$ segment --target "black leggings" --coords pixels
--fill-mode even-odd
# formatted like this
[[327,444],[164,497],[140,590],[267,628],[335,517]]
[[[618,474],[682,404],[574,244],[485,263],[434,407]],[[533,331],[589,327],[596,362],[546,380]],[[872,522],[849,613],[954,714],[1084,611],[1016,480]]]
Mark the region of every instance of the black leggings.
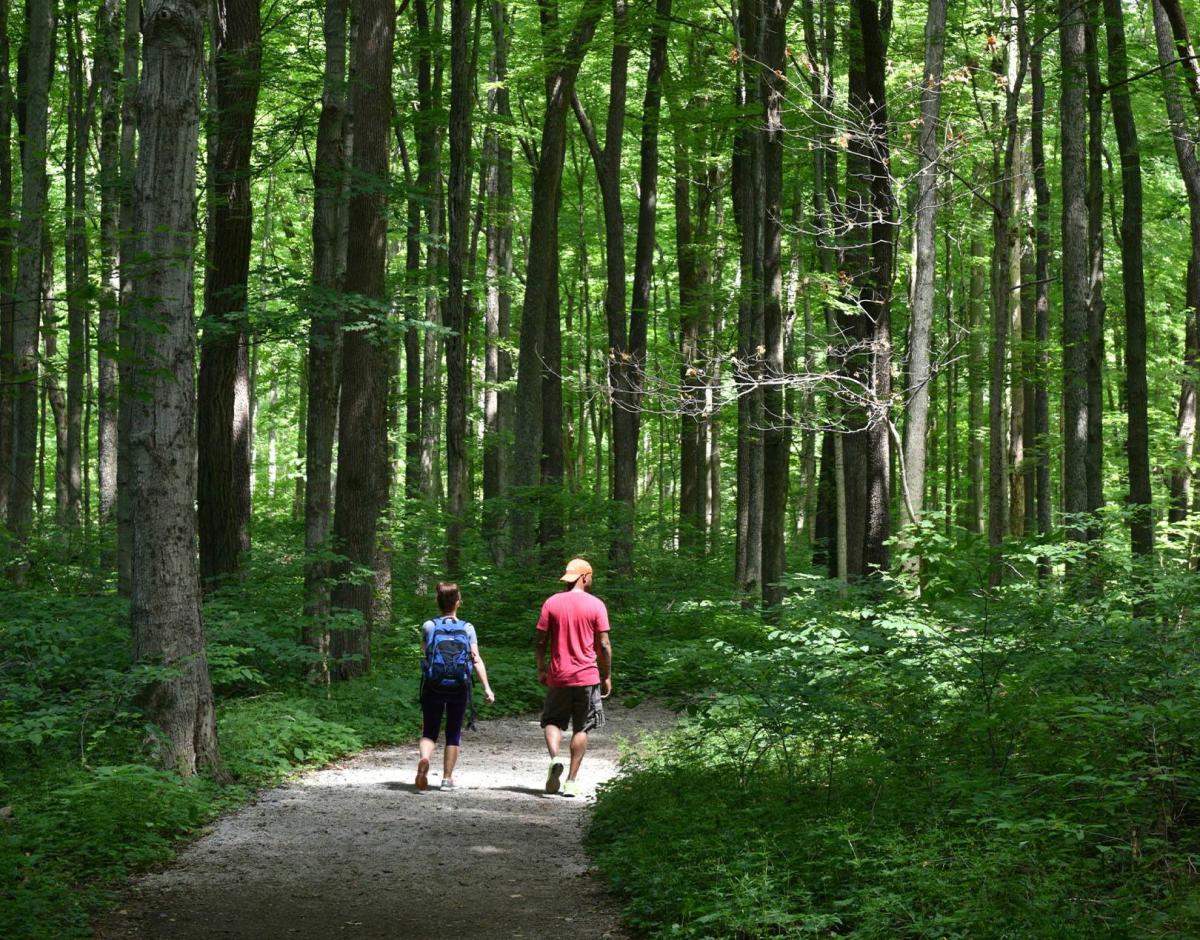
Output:
[[423,727],[422,736],[436,742],[438,738],[444,710],[446,722],[446,746],[460,746],[462,728],[469,699],[468,693],[449,696],[433,692],[425,691],[421,697],[423,717]]

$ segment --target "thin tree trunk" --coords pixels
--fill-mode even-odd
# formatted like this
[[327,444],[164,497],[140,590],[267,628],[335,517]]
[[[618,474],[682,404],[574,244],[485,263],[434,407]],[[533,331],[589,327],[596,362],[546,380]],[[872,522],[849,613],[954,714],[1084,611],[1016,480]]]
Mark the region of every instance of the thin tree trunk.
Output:
[[[1088,0],[1088,22],[1085,36],[1088,94],[1088,219],[1090,262],[1087,346],[1087,438],[1087,510],[1094,515],[1103,505],[1103,422],[1105,301],[1104,288],[1103,103],[1103,90],[1100,83],[1097,38],[1100,0]],[[1099,538],[1094,516],[1089,522],[1089,539]]]
[[252,204],[250,194],[250,164],[262,50],[259,0],[215,0],[212,19],[215,128],[209,160],[208,197],[208,247],[199,386],[198,434],[200,445],[198,506],[201,574],[206,590],[239,573],[250,546],[251,470],[252,430],[247,291],[252,234]]
[[136,148],[139,114],[139,63],[142,19],[141,4],[126,1],[123,28],[122,53],[122,101],[119,167],[120,181],[119,229],[122,234],[119,246],[120,303],[118,321],[118,339],[122,354],[118,365],[117,489],[117,550],[118,594],[129,597],[131,591],[133,539],[132,496],[131,488],[133,479],[132,456],[129,446],[130,396],[124,393],[133,381],[132,355],[125,355],[127,344],[132,348],[134,273],[137,257],[134,251],[134,185],[136,170]]
[[41,377],[43,392],[43,408],[39,441],[42,455],[39,459],[38,516],[42,515],[43,505],[45,458],[45,427],[47,415],[52,421],[54,428],[55,523],[60,532],[66,530],[69,524],[70,500],[67,464],[68,452],[68,406],[58,375],[58,355],[57,342],[58,326],[55,289],[54,248],[48,230],[43,235],[43,252],[41,294],[41,332],[44,355]]
[[[1171,522],[1183,521],[1187,516],[1192,483],[1191,461],[1194,453],[1197,423],[1197,389],[1193,375],[1200,361],[1200,224],[1200,165],[1189,119],[1185,112],[1180,93],[1181,82],[1176,50],[1178,35],[1174,33],[1168,10],[1175,7],[1174,3],[1151,0],[1158,56],[1162,68],[1164,99],[1178,164],[1188,199],[1191,251],[1186,278],[1185,346],[1183,360],[1185,374],[1181,385],[1176,428],[1176,451],[1169,483],[1170,504],[1169,517]],[[1176,10],[1176,20],[1184,26],[1181,13]],[[1185,39],[1185,46],[1190,48],[1190,42]]]
[[64,181],[66,185],[66,219],[65,260],[68,318],[68,330],[65,453],[63,457],[64,480],[61,485],[66,501],[61,513],[66,528],[77,529],[83,520],[83,427],[85,367],[89,358],[86,343],[86,328],[89,316],[89,274],[86,220],[86,167],[91,119],[85,76],[83,37],[79,23],[78,10],[72,10],[67,24],[68,78],[68,127]]
[[448,281],[444,312],[446,328],[447,400],[446,413],[448,524],[447,539],[447,570],[451,578],[458,577],[461,563],[461,546],[468,481],[467,428],[467,333],[469,324],[464,282],[470,221],[472,76],[471,71],[471,0],[451,0],[451,72],[449,141],[450,161],[448,204]]
[[767,383],[763,393],[763,508],[761,516],[761,577],[762,601],[767,608],[778,606],[785,596],[782,581],[786,567],[786,528],[790,448],[790,436],[782,380],[785,370],[786,327],[783,306],[783,206],[784,140],[783,111],[787,63],[785,27],[792,0],[766,0],[761,39],[762,63],[759,78],[759,91],[765,118],[762,134],[764,212],[763,217],[763,324]]
[[117,357],[120,278],[118,263],[120,236],[119,218],[121,181],[119,140],[120,126],[120,0],[105,0],[101,6],[95,68],[100,90],[99,178],[100,190],[100,274],[98,343],[97,466],[100,526],[103,530],[113,521],[117,494],[117,446],[118,368]]
[[1128,413],[1127,454],[1128,463],[1131,546],[1134,555],[1149,556],[1153,554],[1154,542],[1149,451],[1147,369],[1147,336],[1142,245],[1143,231],[1143,198],[1139,144],[1128,82],[1128,67],[1123,12],[1120,0],[1104,0],[1110,98],[1121,161],[1122,201],[1121,235],[1122,277],[1126,340],[1126,400]]
[[136,662],[171,670],[170,677],[152,681],[143,697],[149,721],[154,722],[160,761],[186,775],[219,767],[215,715],[206,658],[196,555],[194,389],[195,348],[193,267],[199,83],[202,65],[205,10],[201,0],[153,0],[146,9],[144,63],[138,106],[140,144],[133,200],[135,208],[130,268],[134,308],[130,333],[134,356],[128,405],[130,518],[133,526],[130,605]]
[[[1035,273],[1036,285],[1035,308],[1036,368],[1034,386],[1034,434],[1036,454],[1036,479],[1035,483],[1037,530],[1041,536],[1049,535],[1052,523],[1051,468],[1048,372],[1049,368],[1049,266],[1050,244],[1050,190],[1046,176],[1044,144],[1045,85],[1042,70],[1042,44],[1035,44],[1031,51],[1030,61],[1032,92],[1031,151],[1036,198],[1035,225]],[[1041,25],[1040,8],[1034,7],[1039,29]],[[1044,572],[1047,566],[1039,563],[1039,572]]]
[[9,4],[0,4],[0,222],[4,223],[0,235],[0,520],[7,522],[12,479],[14,399],[10,389],[14,373],[13,354],[13,234],[14,229],[12,163],[12,104],[14,91],[11,79],[8,22]]
[[27,7],[24,79],[22,83],[22,196],[20,222],[17,234],[17,264],[12,335],[14,412],[13,416],[14,446],[8,521],[9,533],[20,543],[26,542],[32,530],[38,427],[38,333],[47,184],[46,161],[48,138],[48,104],[54,54],[55,4],[50,0],[29,0]]
[[[904,439],[905,486],[909,497],[902,501],[904,518],[907,524],[919,523],[922,514],[925,485],[926,441],[929,417],[929,385],[931,370],[931,341],[935,300],[934,280],[936,268],[937,166],[940,148],[940,108],[947,0],[933,0],[929,3],[925,32],[925,60],[921,91],[920,164],[917,177],[916,252],[908,351],[908,400]],[[919,567],[919,558],[914,558],[914,564]]]
[[1063,339],[1063,407],[1064,431],[1063,485],[1068,537],[1081,542],[1088,535],[1081,519],[1087,510],[1088,422],[1088,356],[1087,335],[1089,326],[1088,289],[1088,218],[1086,165],[1086,87],[1085,14],[1074,0],[1059,0],[1062,88],[1060,107],[1061,132],[1060,143],[1063,200],[1062,215]]

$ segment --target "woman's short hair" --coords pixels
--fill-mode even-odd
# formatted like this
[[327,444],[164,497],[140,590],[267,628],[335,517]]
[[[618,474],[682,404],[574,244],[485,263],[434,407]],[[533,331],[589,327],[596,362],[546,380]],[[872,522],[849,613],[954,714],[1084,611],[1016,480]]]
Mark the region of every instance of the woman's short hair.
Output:
[[437,586],[437,601],[439,609],[443,613],[449,613],[453,611],[456,605],[461,602],[461,593],[457,583],[451,582],[440,582]]

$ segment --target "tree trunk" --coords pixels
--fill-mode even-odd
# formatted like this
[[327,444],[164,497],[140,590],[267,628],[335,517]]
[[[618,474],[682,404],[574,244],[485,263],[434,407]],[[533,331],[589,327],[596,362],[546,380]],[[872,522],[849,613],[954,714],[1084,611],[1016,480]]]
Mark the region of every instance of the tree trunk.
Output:
[[1180,393],[1176,431],[1176,452],[1169,483],[1170,503],[1169,520],[1178,523],[1186,518],[1192,483],[1191,461],[1194,452],[1197,420],[1197,390],[1193,374],[1200,360],[1200,260],[1200,160],[1197,156],[1195,139],[1180,96],[1180,74],[1176,58],[1175,39],[1168,11],[1169,4],[1161,0],[1151,0],[1157,49],[1163,77],[1164,99],[1177,160],[1188,200],[1191,253],[1186,275],[1186,295],[1184,368],[1185,372]]
[[[1103,441],[1104,329],[1106,309],[1104,286],[1103,109],[1103,90],[1100,83],[1097,38],[1100,0],[1088,0],[1085,42],[1088,95],[1088,223],[1090,253],[1087,346],[1087,509],[1091,515],[1103,507]],[[1100,536],[1093,516],[1089,521],[1088,534],[1091,540]]]
[[916,234],[916,253],[908,351],[908,400],[904,439],[905,486],[909,498],[903,501],[903,517],[908,524],[919,523],[922,514],[925,485],[926,438],[929,418],[929,386],[931,370],[931,340],[935,301],[937,186],[937,165],[940,153],[939,125],[947,0],[933,0],[929,5],[925,31],[925,61],[921,92],[920,159],[917,181]]
[[124,234],[119,244],[120,303],[118,321],[118,337],[121,353],[118,366],[119,381],[117,431],[117,550],[118,594],[129,597],[131,591],[133,532],[131,480],[133,476],[129,446],[130,397],[122,391],[130,387],[134,378],[131,355],[125,355],[126,346],[132,343],[131,332],[134,326],[132,306],[134,293],[133,274],[138,259],[134,251],[134,206],[133,197],[136,162],[135,149],[138,129],[139,63],[142,16],[140,3],[126,2],[122,46],[122,104],[119,165],[120,181],[119,230]]
[[91,114],[84,75],[84,48],[77,10],[72,10],[67,25],[68,74],[69,88],[65,171],[66,215],[65,261],[68,319],[65,455],[62,460],[65,477],[61,485],[67,504],[59,511],[66,528],[77,529],[83,520],[83,446],[84,379],[89,353],[85,342],[89,316],[89,273],[86,216],[86,169],[91,122]]
[[604,305],[609,344],[608,367],[609,392],[612,403],[611,414],[612,500],[619,503],[610,550],[613,563],[618,570],[628,572],[632,557],[632,533],[637,474],[637,434],[636,411],[638,404],[631,394],[632,371],[630,341],[625,312],[626,288],[625,226],[621,198],[621,163],[630,49],[627,34],[627,10],[625,0],[613,0],[614,42],[607,89],[608,99],[604,146],[600,147],[595,131],[577,95],[572,96],[573,107],[595,165],[604,219],[606,278]]
[[[1034,386],[1034,435],[1036,458],[1035,480],[1037,531],[1042,537],[1049,533],[1052,523],[1051,468],[1048,374],[1049,370],[1049,267],[1050,245],[1050,190],[1046,176],[1044,146],[1045,85],[1042,70],[1042,48],[1040,43],[1031,48],[1030,63],[1032,89],[1031,158],[1036,194],[1035,229],[1035,273],[1036,285],[1035,308],[1036,368]],[[1039,564],[1039,571],[1045,571],[1045,564]]]
[[198,434],[200,446],[198,507],[201,575],[207,590],[238,574],[250,545],[251,434],[247,285],[252,235],[252,207],[250,195],[250,164],[262,49],[259,0],[215,0],[212,23],[215,125],[209,162],[208,197],[208,247],[199,386]]
[[542,359],[546,316],[552,302],[550,292],[556,245],[558,197],[565,153],[566,110],[572,100],[575,79],[600,17],[600,6],[589,2],[580,10],[565,48],[554,58],[558,66],[547,79],[548,95],[532,195],[527,248],[526,285],[521,320],[517,377],[515,439],[512,481],[517,502],[512,518],[512,546],[517,559],[527,559],[535,541],[536,527],[532,488],[539,484],[542,449]]
[[153,0],[146,8],[144,66],[138,104],[140,146],[133,199],[135,209],[130,272],[134,292],[130,334],[134,354],[128,405],[129,493],[132,525],[131,610],[135,659],[152,667],[173,669],[171,677],[152,681],[143,697],[148,716],[160,732],[160,760],[183,774],[218,768],[218,754],[213,699],[206,660],[196,555],[194,389],[195,348],[193,266],[199,82],[203,57],[204,5],[200,0]]
[[99,522],[102,530],[113,521],[117,494],[117,448],[118,364],[117,357],[120,278],[118,263],[120,236],[119,212],[121,195],[119,136],[120,128],[120,0],[104,0],[100,12],[95,69],[100,95],[99,181],[100,189],[100,274],[98,343],[97,462]]
[[[41,377],[44,401],[39,442],[43,455],[39,460],[39,495],[44,492],[45,427],[47,406],[54,428],[55,524],[61,532],[68,527],[70,504],[67,463],[68,451],[68,410],[66,397],[59,381],[57,339],[58,325],[55,294],[54,247],[47,230],[43,234],[43,257],[41,277],[41,332],[44,354]],[[42,514],[43,500],[41,494],[37,500],[38,516]]]
[[[507,489],[507,449],[503,437],[508,429],[508,393],[497,386],[509,380],[511,373],[511,356],[500,344],[507,342],[511,309],[511,290],[508,282],[512,275],[512,145],[495,122],[489,125],[485,138],[487,223],[486,230],[485,370],[483,463],[484,533],[497,564],[503,564],[503,514],[488,503],[504,496]],[[490,13],[493,42],[493,56],[489,77],[488,106],[494,121],[510,120],[507,58],[510,36],[510,20],[502,0],[490,0]]]
[[308,409],[305,440],[305,578],[303,642],[322,657],[309,673],[316,679],[328,679],[327,657],[330,643],[328,624],[331,566],[328,559],[332,518],[333,456],[340,382],[341,334],[341,289],[346,257],[344,188],[345,170],[344,155],[347,0],[326,0],[323,24],[325,54],[321,113],[317,131],[312,232],[313,254],[312,279],[314,302],[310,325],[306,373]]
[[767,383],[763,391],[763,506],[761,528],[761,584],[763,604],[768,608],[780,605],[784,595],[782,580],[787,565],[785,532],[789,473],[790,439],[782,379],[785,373],[786,327],[783,308],[783,196],[784,150],[783,104],[787,81],[786,20],[793,0],[766,0],[761,39],[762,65],[759,77],[759,90],[765,117],[762,134],[764,212],[763,217],[763,297],[764,363]]
[[345,289],[351,300],[348,323],[356,327],[344,336],[338,448],[339,459],[334,530],[336,541],[346,559],[332,597],[332,607],[357,616],[357,622],[333,633],[330,646],[337,678],[352,678],[370,669],[370,631],[375,625],[375,587],[373,579],[364,580],[352,570],[357,567],[374,571],[378,547],[378,522],[386,506],[389,474],[387,427],[387,401],[391,356],[386,330],[370,326],[374,308],[386,298],[387,200],[395,8],[392,0],[356,0],[356,27],[351,50],[351,72],[355,77],[352,92],[355,132],[352,161],[354,179],[371,183],[355,187],[349,203],[349,241],[356,249],[347,256]]
[[0,4],[0,221],[4,226],[0,233],[0,521],[7,522],[12,479],[14,401],[11,388],[14,373],[13,362],[13,243],[12,116],[13,87],[11,79],[8,22],[9,4]]
[[22,194],[20,222],[17,232],[17,276],[15,288],[13,323],[13,419],[14,445],[8,520],[9,533],[21,544],[27,541],[32,529],[38,418],[38,331],[41,288],[42,242],[45,223],[47,179],[46,166],[48,127],[48,103],[54,54],[55,4],[50,0],[29,0],[26,7],[27,29],[24,51],[25,69],[22,84]]
[[702,457],[702,414],[704,407],[704,366],[700,356],[700,339],[704,300],[700,283],[700,249],[693,226],[691,181],[695,168],[691,150],[696,134],[682,113],[674,137],[674,177],[675,231],[680,318],[680,378],[683,397],[680,418],[680,461],[679,548],[685,553],[702,555],[705,538],[705,463]]
[[1074,0],[1059,0],[1062,88],[1060,104],[1062,193],[1063,361],[1064,456],[1062,477],[1068,538],[1081,541],[1087,537],[1082,515],[1087,512],[1088,420],[1088,345],[1089,313],[1088,216],[1086,166],[1086,88],[1085,15]]
[[470,224],[472,75],[471,70],[471,0],[451,0],[451,71],[449,143],[450,161],[448,204],[448,281],[444,312],[446,328],[447,400],[446,411],[447,483],[449,523],[447,534],[447,571],[451,578],[459,577],[461,561],[461,546],[468,482],[467,427],[467,385],[468,377],[467,334],[469,325],[464,282]]
[[1127,453],[1128,465],[1131,545],[1134,555],[1148,556],[1153,554],[1154,544],[1149,449],[1147,369],[1147,336],[1142,245],[1143,231],[1143,197],[1139,146],[1128,82],[1128,65],[1121,0],[1104,0],[1104,8],[1108,58],[1108,80],[1112,113],[1121,160],[1122,202],[1121,235],[1122,277],[1126,338],[1126,404],[1128,412]]

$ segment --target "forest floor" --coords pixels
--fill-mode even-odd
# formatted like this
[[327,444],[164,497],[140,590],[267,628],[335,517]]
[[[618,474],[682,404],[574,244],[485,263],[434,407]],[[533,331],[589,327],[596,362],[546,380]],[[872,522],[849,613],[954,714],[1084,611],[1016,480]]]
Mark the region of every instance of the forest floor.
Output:
[[407,940],[448,937],[541,940],[545,938],[624,938],[619,907],[581,847],[588,806],[598,784],[618,773],[618,747],[673,724],[673,714],[648,702],[632,709],[613,702],[607,706],[607,727],[593,735],[580,775],[581,796],[573,799],[543,793],[547,760],[536,716],[479,721],[476,732],[466,732],[454,792],[439,791],[441,751],[435,755],[430,791],[418,792],[413,783],[417,754],[415,743],[374,749],[260,794],[256,802],[216,822],[207,834],[187,847],[169,867],[135,879],[113,912],[97,925],[97,940],[164,937],[213,938],[403,938]]

